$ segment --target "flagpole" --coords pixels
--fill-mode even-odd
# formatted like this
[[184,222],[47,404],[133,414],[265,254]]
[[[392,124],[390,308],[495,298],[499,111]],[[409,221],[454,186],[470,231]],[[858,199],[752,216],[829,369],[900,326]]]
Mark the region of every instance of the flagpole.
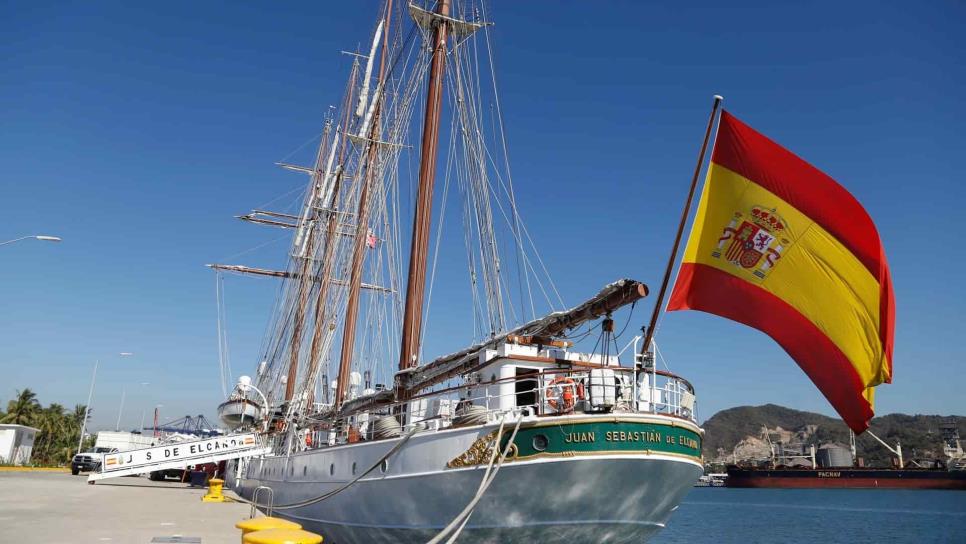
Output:
[[648,325],[644,331],[645,337],[641,349],[642,357],[649,350],[658,318],[660,314],[669,281],[674,265],[682,236],[693,200],[699,175],[702,167],[716,116],[723,98],[719,95],[715,95],[711,112],[697,162],[693,174],[688,195],[680,220],[675,239],[669,258],[659,293]]

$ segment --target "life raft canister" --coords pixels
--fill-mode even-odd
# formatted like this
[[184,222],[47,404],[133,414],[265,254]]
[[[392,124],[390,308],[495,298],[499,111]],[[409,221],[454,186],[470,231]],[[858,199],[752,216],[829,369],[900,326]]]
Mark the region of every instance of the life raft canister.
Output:
[[584,387],[582,383],[576,381],[568,376],[560,376],[551,381],[546,388],[545,393],[545,397],[549,406],[555,411],[559,413],[568,413],[573,411],[577,399],[584,399]]

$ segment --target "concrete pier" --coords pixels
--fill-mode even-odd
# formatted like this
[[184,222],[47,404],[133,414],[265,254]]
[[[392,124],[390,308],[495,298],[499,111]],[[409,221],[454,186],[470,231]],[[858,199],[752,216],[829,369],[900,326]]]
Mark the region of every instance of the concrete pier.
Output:
[[34,472],[0,472],[0,542],[26,544],[146,544],[169,537],[180,536],[188,543],[190,537],[199,538],[202,544],[238,544],[240,532],[234,526],[237,521],[248,517],[250,506],[240,503],[208,503],[200,501],[206,490],[176,482],[150,482],[147,477],[125,477],[106,480],[88,486],[86,475],[72,476],[68,473]]

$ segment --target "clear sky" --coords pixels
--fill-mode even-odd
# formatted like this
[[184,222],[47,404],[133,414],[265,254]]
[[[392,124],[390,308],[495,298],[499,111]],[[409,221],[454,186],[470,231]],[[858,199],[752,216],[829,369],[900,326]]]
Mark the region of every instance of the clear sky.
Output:
[[[273,166],[320,133],[322,114],[340,98],[350,61],[338,52],[368,42],[378,4],[374,1],[285,3],[143,2],[42,3],[4,2],[0,17],[0,241],[32,233],[63,236],[61,245],[30,240],[0,247],[0,403],[25,386],[38,392],[41,402],[84,403],[94,361],[102,360],[93,406],[95,427],[113,426],[124,387],[128,392],[122,427],[137,427],[142,413],[161,403],[162,420],[200,412],[212,416],[220,398],[213,275],[203,264],[224,261],[277,268],[285,249],[284,232],[240,223],[233,216],[275,200],[273,210],[293,205],[304,178]],[[641,279],[657,289],[713,94],[724,94],[728,110],[842,182],[863,203],[877,222],[892,268],[897,300],[895,384],[878,388],[877,413],[962,413],[965,351],[961,336],[966,287],[961,279],[965,228],[962,129],[966,120],[966,6],[951,0],[934,2],[666,2],[495,2],[490,11],[514,177],[525,219],[567,303],[579,302],[619,276]],[[726,320],[694,312],[665,315],[657,341],[673,369],[694,381],[703,418],[725,407],[769,402],[831,414],[831,408],[789,358],[764,335]],[[230,277],[225,281],[232,361],[237,373],[252,370],[277,285],[271,280]],[[462,319],[466,308],[434,305],[434,315]]]

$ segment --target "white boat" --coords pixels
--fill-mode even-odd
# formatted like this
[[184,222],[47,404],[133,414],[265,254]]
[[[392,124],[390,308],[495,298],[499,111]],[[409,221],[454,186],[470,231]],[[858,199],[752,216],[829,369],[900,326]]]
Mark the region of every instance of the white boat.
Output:
[[727,473],[712,473],[703,475],[699,479],[695,484],[695,487],[723,487],[726,485]]
[[[278,277],[284,284],[253,383],[243,378],[222,412],[245,426],[257,427],[276,453],[235,463],[227,482],[239,495],[276,516],[292,519],[334,543],[407,542],[641,542],[659,530],[702,473],[702,431],[696,421],[694,389],[686,379],[656,368],[651,343],[636,337],[619,349],[615,319],[648,294],[645,284],[627,279],[611,283],[588,301],[567,309],[554,288],[516,209],[495,82],[491,96],[486,79],[494,74],[487,62],[490,46],[485,5],[442,0],[430,6],[395,6],[388,0],[374,29],[368,54],[355,54],[344,101],[328,119],[312,166],[281,165],[310,178],[300,214],[255,210],[242,219],[294,231],[286,270],[217,264],[215,271]],[[440,253],[430,250],[434,197],[460,192],[469,279],[467,325],[470,347],[425,363],[423,357],[424,321]],[[419,168],[411,190],[402,186],[408,169],[398,166],[405,153],[418,153]],[[258,415],[239,399],[254,391],[264,400]],[[425,91],[422,131],[408,127]],[[449,127],[445,162],[437,156],[441,127]],[[437,163],[446,162],[443,190],[433,190]],[[411,223],[409,262],[401,259],[403,232]],[[539,318],[534,300],[544,295],[547,314]],[[444,96],[454,120],[441,122]],[[512,239],[511,252],[500,250],[500,236]],[[517,262],[516,281],[510,279],[513,261]],[[441,211],[435,223],[446,230]]]
[[260,420],[262,408],[258,403],[249,399],[241,397],[231,398],[218,406],[218,414],[220,419],[229,429],[233,430],[245,426],[251,426]]

